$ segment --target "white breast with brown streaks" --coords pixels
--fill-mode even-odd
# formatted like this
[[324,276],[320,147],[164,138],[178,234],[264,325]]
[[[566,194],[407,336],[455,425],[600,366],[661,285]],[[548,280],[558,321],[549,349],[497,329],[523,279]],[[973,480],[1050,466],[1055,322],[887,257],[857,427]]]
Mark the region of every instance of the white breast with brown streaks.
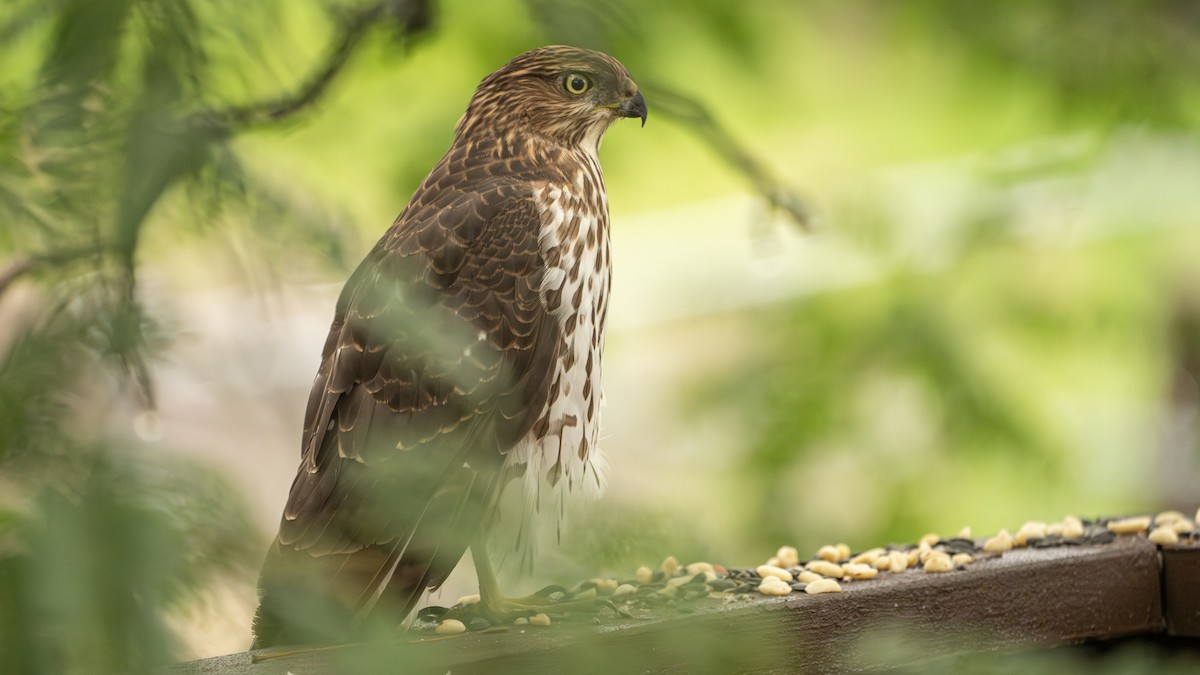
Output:
[[565,343],[551,379],[551,393],[533,428],[508,457],[509,465],[526,465],[526,492],[539,490],[542,479],[555,486],[599,492],[604,482],[604,465],[598,445],[602,396],[601,383],[601,357],[604,341],[604,328],[610,282],[608,208],[598,164],[592,159],[570,184],[547,184],[533,194],[543,219],[539,242],[546,265],[540,292],[550,314],[559,323]]

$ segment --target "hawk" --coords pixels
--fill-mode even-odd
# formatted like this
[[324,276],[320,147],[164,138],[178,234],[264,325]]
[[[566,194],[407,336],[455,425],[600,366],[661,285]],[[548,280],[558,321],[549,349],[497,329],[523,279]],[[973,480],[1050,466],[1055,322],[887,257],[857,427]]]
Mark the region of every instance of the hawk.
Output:
[[531,499],[545,483],[560,489],[595,480],[601,396],[600,375],[610,277],[608,206],[597,150],[606,131],[619,118],[647,118],[645,99],[623,65],[605,53],[552,45],[521,54],[481,82],[456,128],[452,145],[415,192],[409,203],[351,276],[340,295],[305,414],[300,465],[261,575],[254,647],[334,641],[352,636],[365,618],[380,615],[401,622],[427,588],[438,588],[470,547],[476,566],[484,608],[504,606],[484,546],[503,486],[520,477]]

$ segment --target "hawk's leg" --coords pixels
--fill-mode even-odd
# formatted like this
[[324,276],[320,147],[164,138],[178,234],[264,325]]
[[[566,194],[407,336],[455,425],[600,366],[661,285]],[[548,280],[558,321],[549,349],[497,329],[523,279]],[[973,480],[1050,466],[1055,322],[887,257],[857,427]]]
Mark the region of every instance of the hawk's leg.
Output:
[[580,599],[557,599],[548,595],[536,594],[518,598],[506,598],[501,591],[483,543],[476,543],[471,549],[480,588],[480,602],[455,609],[446,614],[446,618],[468,619],[480,616],[495,624],[507,624],[519,618],[545,612],[559,614],[570,612],[594,612],[597,607],[606,603],[598,603],[594,596]]
[[486,544],[479,543],[470,547],[477,575],[480,592],[480,602],[486,606],[498,602],[502,602],[506,600],[501,592],[496,578],[486,551]]

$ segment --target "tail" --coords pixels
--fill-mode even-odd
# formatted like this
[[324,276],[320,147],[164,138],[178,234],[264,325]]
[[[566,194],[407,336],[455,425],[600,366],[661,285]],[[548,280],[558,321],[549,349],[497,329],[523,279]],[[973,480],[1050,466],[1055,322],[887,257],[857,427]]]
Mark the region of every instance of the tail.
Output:
[[427,587],[440,585],[463,552],[458,550],[451,561],[435,551],[398,550],[395,546],[372,546],[350,553],[318,556],[284,545],[276,538],[268,552],[259,581],[259,604],[252,623],[253,640],[251,650],[283,645],[310,645],[393,637],[396,629],[414,608]]

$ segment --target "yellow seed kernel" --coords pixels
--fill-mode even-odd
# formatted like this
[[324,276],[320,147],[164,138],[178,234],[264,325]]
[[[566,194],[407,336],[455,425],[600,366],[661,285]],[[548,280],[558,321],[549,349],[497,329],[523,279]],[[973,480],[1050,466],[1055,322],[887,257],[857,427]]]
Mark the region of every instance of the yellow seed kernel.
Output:
[[540,613],[529,617],[529,621],[530,625],[539,626],[547,626],[551,625],[550,617],[544,613]]
[[840,554],[837,548],[831,545],[826,545],[819,548],[817,554],[817,558],[828,562],[835,563],[840,559]]
[[1149,528],[1151,521],[1150,516],[1140,516],[1110,521],[1107,525],[1107,529],[1116,534],[1136,534],[1144,532]]
[[888,571],[891,567],[891,563],[892,559],[890,555],[883,555],[870,562],[871,566],[880,571]]
[[1170,545],[1179,543],[1179,538],[1175,530],[1169,527],[1158,527],[1148,535],[1150,541],[1158,545]]
[[796,548],[789,546],[784,546],[779,548],[775,556],[779,561],[779,567],[796,567],[799,563],[799,555]]
[[918,548],[918,561],[923,564],[934,551],[929,544],[922,542]]
[[1013,539],[1011,534],[1005,529],[1001,529],[997,534],[985,541],[983,549],[988,552],[997,553],[1011,550],[1013,546]]
[[1185,518],[1184,514],[1176,510],[1167,510],[1157,514],[1154,519],[1154,524],[1159,525],[1180,520]]
[[631,584],[622,584],[613,591],[614,597],[619,597],[636,593],[637,587]]
[[791,582],[793,578],[792,574],[786,570],[775,566],[767,565],[761,565],[756,568],[756,573],[763,578],[772,577],[784,582]]
[[687,574],[694,576],[697,574],[708,572],[713,572],[713,568],[712,564],[705,562],[694,562],[687,565],[685,569]]
[[527,617],[519,617],[513,620],[513,625],[528,625],[529,621]]
[[683,575],[682,576],[674,577],[667,580],[667,588],[672,588],[686,584],[692,581],[695,575]]
[[640,566],[636,572],[635,575],[636,580],[640,583],[645,584],[651,583],[653,579],[653,572],[648,566]]
[[959,538],[968,539],[972,539],[972,528],[969,526],[965,526],[955,535]]
[[838,561],[845,560],[851,556],[852,551],[848,544],[844,543],[839,543],[835,545],[835,547],[838,553]]
[[1062,520],[1063,528],[1063,537],[1069,539],[1077,539],[1083,536],[1084,532],[1084,526],[1081,519],[1077,517],[1068,515]]
[[1028,521],[1021,526],[1013,538],[1014,546],[1023,547],[1028,545],[1029,540],[1044,538],[1046,535],[1047,527],[1045,523],[1040,521]]
[[906,567],[915,567],[920,560],[920,555],[921,551],[918,547],[905,552],[906,560]]
[[680,568],[680,564],[674,556],[669,556],[661,563],[661,569],[667,577],[673,577]]
[[474,604],[480,602],[480,594],[473,594],[460,597],[455,604],[458,606],[465,606]]
[[935,573],[952,571],[954,568],[954,564],[946,553],[939,551],[934,551],[925,561],[923,567],[926,572]]
[[890,563],[889,568],[891,572],[896,573],[902,572],[910,566],[909,555],[905,552],[896,550],[889,553],[888,556]]
[[1185,518],[1183,519],[1174,521],[1169,525],[1176,533],[1181,534],[1190,532],[1196,528],[1195,523]]
[[1063,537],[1066,528],[1064,524],[1060,522],[1056,523],[1051,523],[1047,524],[1046,531],[1047,536],[1054,536]]
[[806,570],[801,572],[797,575],[797,580],[807,584],[817,581],[823,578],[821,575],[811,571]]
[[918,541],[919,545],[925,544],[931,547],[939,541],[940,541],[940,536],[935,533],[927,533],[921,537]]
[[447,619],[438,623],[434,630],[435,634],[455,634],[465,632],[466,628],[465,624],[461,621],[454,619]]
[[1193,517],[1193,521],[1198,522],[1200,522],[1200,508],[1198,508],[1194,516]]
[[844,566],[844,574],[852,579],[870,579],[876,577],[879,570],[868,564],[854,563],[849,563]]
[[877,559],[885,554],[885,550],[881,548],[873,548],[862,552],[850,559],[850,562],[854,564],[871,564]]
[[764,595],[775,596],[782,596],[790,594],[793,591],[789,584],[776,577],[771,576],[769,577],[764,577],[757,587],[758,592]]
[[970,554],[964,553],[958,553],[950,557],[955,566],[971,564],[975,560]]
[[842,591],[840,584],[835,579],[820,579],[807,584],[805,592],[809,594],[837,593]]
[[841,565],[823,560],[809,562],[807,566],[810,571],[828,577],[840,578],[844,575],[844,571]]

